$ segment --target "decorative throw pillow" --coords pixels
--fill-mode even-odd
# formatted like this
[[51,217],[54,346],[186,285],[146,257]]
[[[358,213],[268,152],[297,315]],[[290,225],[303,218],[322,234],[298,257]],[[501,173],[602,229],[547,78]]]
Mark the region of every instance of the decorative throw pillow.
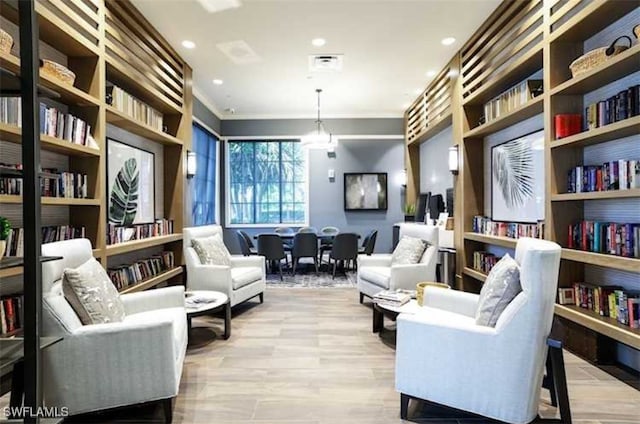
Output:
[[407,236],[403,236],[396,247],[393,252],[391,261],[392,265],[411,264],[415,264],[420,261],[424,252],[427,247],[427,243],[424,241],[418,238]]
[[520,283],[520,268],[516,261],[506,253],[503,258],[494,265],[486,279],[480,293],[476,315],[476,324],[486,326],[495,327],[496,324],[501,314],[513,299],[522,291]]
[[123,321],[125,316],[124,307],[117,290],[104,269],[95,258],[91,258],[79,267],[74,269],[68,268],[63,271],[62,288],[64,296],[70,304],[84,325],[117,322]]
[[198,256],[202,264],[213,265],[218,265],[231,266],[231,256],[222,239],[219,233],[212,236],[201,238],[196,238],[192,240],[192,245]]

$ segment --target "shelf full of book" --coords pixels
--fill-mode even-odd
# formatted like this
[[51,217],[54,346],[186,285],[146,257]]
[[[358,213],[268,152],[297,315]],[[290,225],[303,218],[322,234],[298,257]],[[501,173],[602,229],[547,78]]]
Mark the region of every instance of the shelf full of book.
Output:
[[145,290],[149,288],[154,287],[175,277],[183,273],[183,267],[175,267],[159,274],[139,282],[127,287],[120,290],[120,293],[124,294],[129,293],[141,291]]

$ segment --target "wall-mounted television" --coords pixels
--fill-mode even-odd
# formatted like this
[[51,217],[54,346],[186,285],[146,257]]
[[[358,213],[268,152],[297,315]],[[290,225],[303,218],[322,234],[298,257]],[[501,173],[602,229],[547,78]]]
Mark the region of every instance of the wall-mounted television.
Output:
[[344,173],[344,211],[374,211],[387,210],[388,206],[387,173]]

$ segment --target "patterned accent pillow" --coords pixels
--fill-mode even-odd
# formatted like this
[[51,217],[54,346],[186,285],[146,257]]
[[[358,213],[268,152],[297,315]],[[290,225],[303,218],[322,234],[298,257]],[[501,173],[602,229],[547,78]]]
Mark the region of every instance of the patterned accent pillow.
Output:
[[412,264],[416,264],[421,260],[422,256],[428,245],[425,241],[418,238],[407,236],[403,236],[396,247],[393,252],[391,261],[392,265]]
[[476,315],[476,324],[486,326],[495,327],[496,324],[501,314],[515,297],[522,291],[520,283],[520,269],[518,263],[506,253],[503,258],[494,265],[485,281],[480,293]]
[[84,325],[117,322],[123,321],[125,317],[124,307],[117,290],[104,269],[95,258],[91,258],[79,267],[74,269],[68,268],[63,271],[62,288],[64,296],[70,304]]
[[216,265],[231,266],[231,256],[222,239],[219,233],[212,236],[201,238],[196,238],[192,240],[192,245],[198,256],[202,264],[209,265]]

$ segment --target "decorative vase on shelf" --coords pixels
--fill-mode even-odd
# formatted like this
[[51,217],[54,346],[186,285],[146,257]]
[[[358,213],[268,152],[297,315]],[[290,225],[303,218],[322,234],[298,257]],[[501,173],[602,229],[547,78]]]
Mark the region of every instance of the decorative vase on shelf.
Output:
[[6,248],[6,240],[0,240],[0,261],[4,256]]

